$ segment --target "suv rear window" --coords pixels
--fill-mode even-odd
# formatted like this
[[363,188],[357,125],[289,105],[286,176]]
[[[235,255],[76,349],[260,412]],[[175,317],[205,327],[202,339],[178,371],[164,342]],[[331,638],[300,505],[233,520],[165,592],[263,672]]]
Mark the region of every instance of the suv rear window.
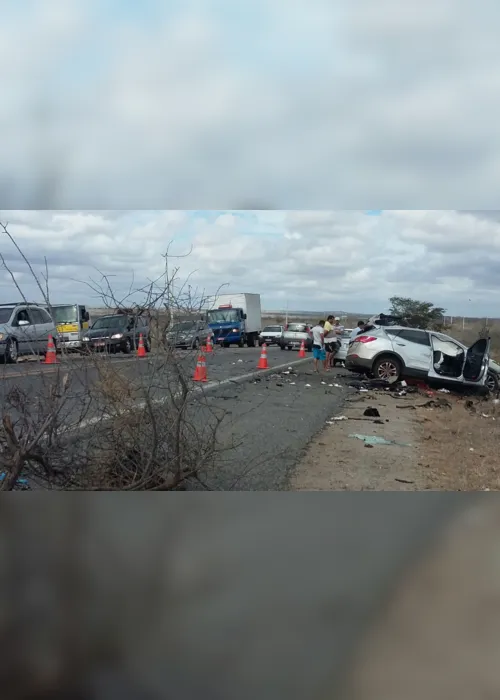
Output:
[[287,330],[293,332],[306,332],[306,324],[302,324],[292,323],[293,324],[289,324]]
[[420,344],[426,346],[430,346],[430,342],[429,338],[428,333],[422,330],[406,329],[402,329],[399,334],[398,337],[405,340],[409,342]]

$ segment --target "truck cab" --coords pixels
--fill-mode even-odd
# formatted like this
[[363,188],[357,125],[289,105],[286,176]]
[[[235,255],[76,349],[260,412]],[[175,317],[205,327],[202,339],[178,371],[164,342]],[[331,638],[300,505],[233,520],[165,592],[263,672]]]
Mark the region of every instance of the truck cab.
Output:
[[79,304],[57,304],[44,307],[52,316],[57,328],[59,338],[59,346],[71,350],[79,350],[82,346],[82,334],[88,330],[90,317],[85,305]]
[[224,347],[228,347],[232,344],[237,344],[242,348],[246,342],[245,325],[246,315],[242,308],[235,308],[228,304],[206,312],[208,324],[214,335],[214,342],[220,344]]

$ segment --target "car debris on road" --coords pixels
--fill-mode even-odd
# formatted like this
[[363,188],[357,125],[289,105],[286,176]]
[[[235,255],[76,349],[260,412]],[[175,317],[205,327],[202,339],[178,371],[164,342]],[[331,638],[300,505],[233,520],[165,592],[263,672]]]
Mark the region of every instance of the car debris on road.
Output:
[[387,440],[384,438],[379,436],[375,436],[358,434],[352,434],[348,437],[363,441],[367,445],[373,446],[378,445],[396,445],[400,446],[411,447],[412,445],[408,443],[404,443],[391,440]]

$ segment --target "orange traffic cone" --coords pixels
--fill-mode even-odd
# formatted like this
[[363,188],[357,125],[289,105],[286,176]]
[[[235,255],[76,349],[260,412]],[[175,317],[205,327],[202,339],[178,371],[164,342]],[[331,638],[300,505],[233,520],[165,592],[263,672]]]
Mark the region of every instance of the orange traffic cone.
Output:
[[207,338],[206,347],[206,353],[208,354],[213,353],[213,346],[211,336],[210,334]]
[[56,364],[58,363],[55,345],[53,339],[52,335],[49,335],[48,340],[47,348],[45,356],[44,364]]
[[198,357],[197,364],[193,378],[193,381],[198,382],[207,382],[207,372],[205,356],[201,352]]
[[301,358],[306,358],[305,343],[305,342],[306,341],[302,340],[300,348],[298,357]]
[[139,343],[137,351],[137,357],[140,358],[146,357],[146,352],[144,344],[143,334],[141,332],[139,338]]
[[268,369],[269,367],[267,357],[267,347],[265,343],[262,345],[262,349],[259,361],[257,367],[257,369]]

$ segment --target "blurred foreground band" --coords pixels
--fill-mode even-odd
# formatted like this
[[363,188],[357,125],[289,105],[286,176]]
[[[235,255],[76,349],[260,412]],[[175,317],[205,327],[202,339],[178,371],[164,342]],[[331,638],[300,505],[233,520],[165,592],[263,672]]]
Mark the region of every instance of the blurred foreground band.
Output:
[[71,496],[60,497],[13,495],[1,507],[2,649],[2,698],[33,698],[63,690],[73,697],[84,688],[83,698],[211,698],[232,699],[317,698],[327,683],[335,692],[345,680],[346,665],[373,621],[394,595],[401,575],[415,565],[453,516],[474,503],[474,495],[449,493],[279,494],[155,494]]

